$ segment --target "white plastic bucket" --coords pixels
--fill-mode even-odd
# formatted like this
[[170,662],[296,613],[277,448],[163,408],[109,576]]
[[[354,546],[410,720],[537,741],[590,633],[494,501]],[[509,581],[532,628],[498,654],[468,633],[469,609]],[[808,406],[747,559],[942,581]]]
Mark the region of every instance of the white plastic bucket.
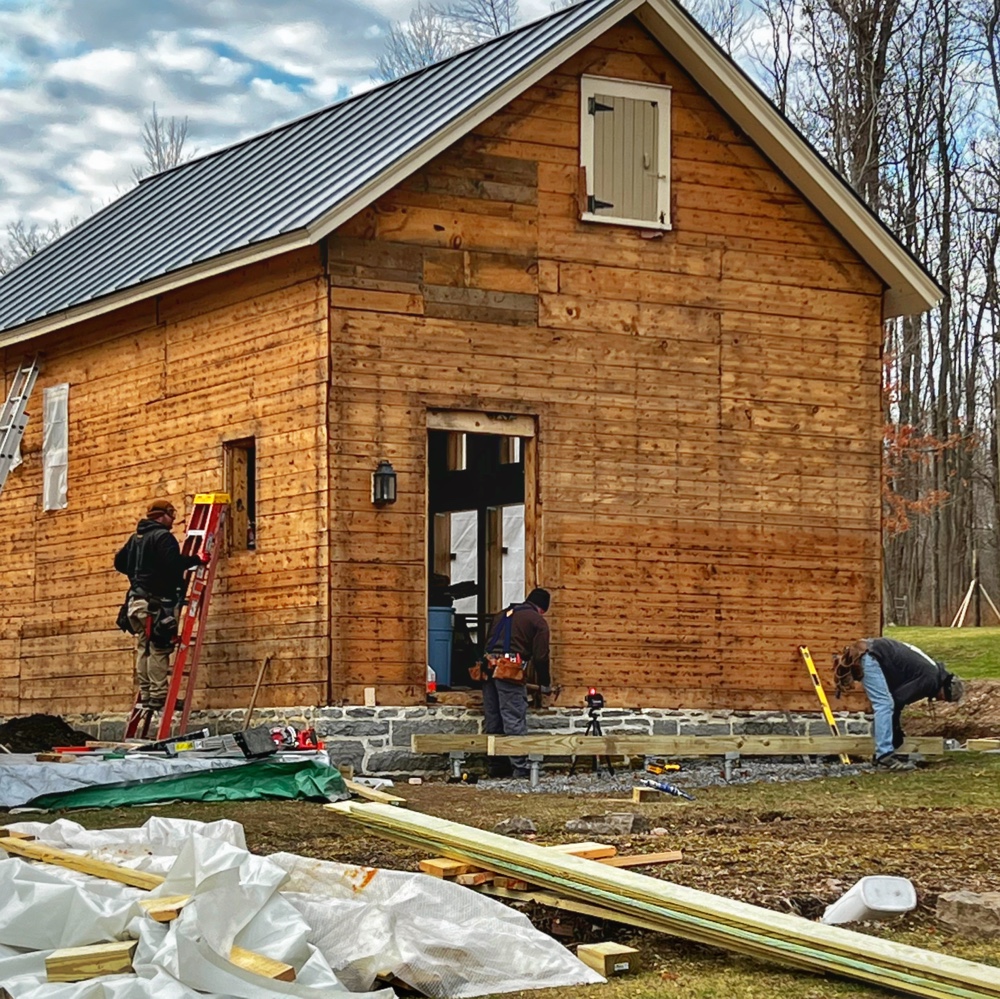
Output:
[[915,888],[908,879],[894,876],[868,876],[862,878],[839,899],[827,907],[821,920],[824,924],[840,924],[861,921],[888,919],[914,909],[917,902]]

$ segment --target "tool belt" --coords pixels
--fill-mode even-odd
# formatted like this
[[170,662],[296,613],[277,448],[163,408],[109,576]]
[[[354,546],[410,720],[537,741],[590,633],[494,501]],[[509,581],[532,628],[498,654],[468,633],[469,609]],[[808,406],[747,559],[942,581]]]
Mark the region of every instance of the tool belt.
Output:
[[482,660],[476,662],[469,672],[471,678],[479,683],[493,679],[522,684],[526,683],[526,664],[519,653],[511,651],[511,640],[512,618],[517,606],[513,605],[506,610],[503,618],[494,628],[487,640],[487,647]]
[[477,682],[483,682],[493,679],[517,683],[526,683],[526,665],[518,653],[500,653],[486,653],[483,659],[478,661],[469,670],[470,677]]

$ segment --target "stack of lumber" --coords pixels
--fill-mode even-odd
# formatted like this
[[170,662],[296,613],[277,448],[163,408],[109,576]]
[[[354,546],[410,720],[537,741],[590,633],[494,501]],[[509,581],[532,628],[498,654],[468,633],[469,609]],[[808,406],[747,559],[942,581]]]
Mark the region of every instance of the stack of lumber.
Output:
[[[487,893],[496,894],[492,889],[501,889],[507,898],[518,898],[517,892],[526,892],[529,888],[529,882],[523,879],[506,876],[501,872],[442,856],[419,861],[418,865],[421,871],[433,876],[454,881],[458,884],[469,887],[476,887]],[[668,851],[648,854],[618,855],[615,845],[590,842],[578,842],[546,847],[555,853],[585,858],[616,867],[632,867],[657,865],[681,860],[683,855],[680,851]],[[531,897],[524,896],[524,900],[538,900]],[[616,914],[608,913],[608,918],[615,918]],[[563,905],[557,907],[566,908],[572,907]]]
[[1000,999],[1000,968],[995,968],[791,916],[595,862],[431,816],[372,803],[360,804],[344,802],[324,807],[364,826],[367,830],[405,844],[552,889],[561,896],[626,915],[633,924],[805,970],[842,975],[904,993],[934,998]]

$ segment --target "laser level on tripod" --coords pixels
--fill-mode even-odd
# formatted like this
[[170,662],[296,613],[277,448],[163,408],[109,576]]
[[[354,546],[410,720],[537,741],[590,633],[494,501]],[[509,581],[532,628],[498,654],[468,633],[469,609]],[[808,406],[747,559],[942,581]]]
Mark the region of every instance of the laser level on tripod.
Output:
[[[604,734],[600,719],[600,712],[605,705],[604,696],[594,687],[590,687],[584,699],[588,709],[589,720],[584,732],[584,736],[604,737]],[[599,761],[601,757],[595,755],[592,759],[592,768],[595,773],[600,769]],[[614,771],[609,757],[605,756],[604,760],[609,774],[613,775]],[[575,772],[576,756],[573,756],[570,771],[570,776]]]

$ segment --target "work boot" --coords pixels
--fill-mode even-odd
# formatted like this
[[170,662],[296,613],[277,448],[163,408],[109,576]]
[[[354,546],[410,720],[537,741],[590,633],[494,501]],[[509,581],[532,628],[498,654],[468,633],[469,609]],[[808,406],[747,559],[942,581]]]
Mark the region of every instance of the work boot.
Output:
[[874,764],[877,769],[883,769],[893,771],[911,771],[916,769],[915,764],[906,760],[899,756],[893,753],[888,753],[875,759]]

